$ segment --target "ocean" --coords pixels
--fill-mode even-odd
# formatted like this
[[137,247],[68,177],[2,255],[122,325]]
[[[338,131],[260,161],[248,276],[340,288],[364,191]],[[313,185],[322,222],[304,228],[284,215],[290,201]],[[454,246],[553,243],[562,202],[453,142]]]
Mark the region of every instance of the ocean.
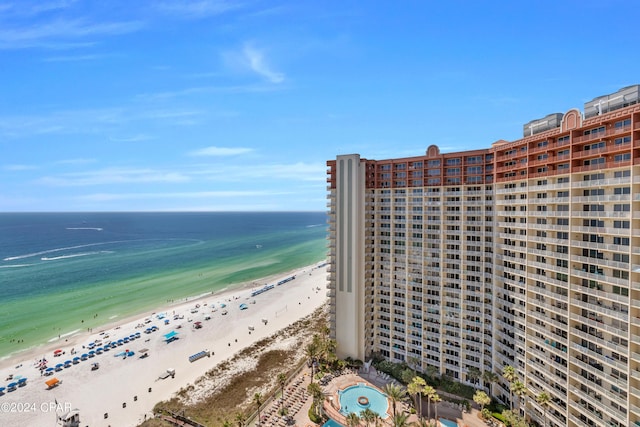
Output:
[[230,213],[0,213],[0,359],[16,352],[112,321],[159,307],[169,301],[221,290],[227,287],[322,261],[326,256],[326,214],[322,212],[293,212],[259,213],[234,212]]

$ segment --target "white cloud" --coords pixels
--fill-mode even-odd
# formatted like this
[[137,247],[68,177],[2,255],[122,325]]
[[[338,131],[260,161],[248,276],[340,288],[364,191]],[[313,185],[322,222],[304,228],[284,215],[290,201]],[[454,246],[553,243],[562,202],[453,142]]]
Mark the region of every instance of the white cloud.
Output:
[[4,27],[0,32],[0,49],[15,49],[37,47],[55,48],[59,42],[67,43],[71,39],[77,39],[92,36],[107,35],[121,35],[137,31],[143,27],[142,21],[134,21],[93,23],[80,19],[74,20],[58,20],[53,22],[32,26],[25,26],[23,27],[15,26],[11,28]]
[[241,7],[241,4],[223,0],[204,0],[196,1],[192,0],[190,1],[164,1],[156,4],[157,9],[163,12],[176,16],[195,19],[216,16]]
[[202,199],[225,198],[268,197],[291,194],[288,192],[265,190],[267,191],[244,191],[241,190],[237,191],[213,191],[191,192],[177,192],[143,193],[97,193],[80,196],[80,199],[88,201],[99,202],[119,200],[156,199]]
[[67,165],[81,165],[88,164],[96,162],[96,160],[95,159],[83,158],[75,158],[73,159],[66,159],[57,161],[56,164]]
[[165,171],[159,170],[147,169],[108,168],[100,170],[65,174],[57,176],[47,176],[40,178],[37,182],[44,185],[63,187],[122,184],[141,183],[182,183],[190,181],[190,177],[180,172]]
[[232,156],[249,153],[253,151],[253,149],[249,148],[235,147],[237,148],[225,147],[221,147],[211,146],[202,149],[191,151],[187,154],[190,156]]
[[93,61],[107,57],[107,55],[95,54],[89,54],[87,55],[80,55],[60,56],[50,57],[42,59],[43,62],[78,62]]
[[243,51],[244,58],[248,63],[249,68],[272,83],[281,83],[284,81],[285,77],[283,73],[277,72],[271,69],[267,63],[262,52],[256,49],[249,44],[245,44]]
[[20,171],[33,170],[37,169],[37,167],[33,165],[17,164],[14,164],[10,165],[5,165],[1,168],[6,171]]
[[134,135],[127,137],[122,137],[118,138],[114,137],[110,137],[109,140],[115,142],[135,142],[149,140],[153,138],[149,136],[144,134],[136,134],[138,135]]

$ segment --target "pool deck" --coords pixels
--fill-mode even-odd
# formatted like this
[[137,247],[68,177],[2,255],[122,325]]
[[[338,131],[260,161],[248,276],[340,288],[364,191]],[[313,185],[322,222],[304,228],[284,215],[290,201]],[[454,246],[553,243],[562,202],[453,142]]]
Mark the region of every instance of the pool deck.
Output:
[[[323,403],[324,411],[333,419],[345,425],[345,417],[339,413],[339,404],[338,391],[361,382],[381,390],[389,382],[399,383],[377,372],[372,366],[368,372],[347,371],[340,375],[334,377],[323,387],[326,397]],[[311,371],[305,368],[300,373],[287,387],[285,405],[291,409],[295,408],[295,413],[290,412],[294,422],[288,426],[303,427],[316,426],[308,419],[308,412],[311,407],[312,399],[305,391],[310,382]],[[486,423],[479,418],[477,409],[473,409],[468,413],[463,412],[459,407],[443,400],[437,407],[437,418],[433,404],[431,408],[431,419],[444,418],[457,422],[458,427],[487,427]],[[288,425],[281,417],[277,416],[277,409],[281,407],[279,400],[269,405],[267,409],[262,411],[264,421],[260,423],[261,427],[284,427]],[[406,403],[397,403],[396,407],[397,413],[409,413],[412,406],[410,401]],[[392,408],[390,402],[388,412],[389,416],[383,420],[382,425],[392,426]],[[428,403],[425,399],[422,404],[424,417],[426,420]],[[418,421],[419,417],[415,414],[409,416],[408,422]]]

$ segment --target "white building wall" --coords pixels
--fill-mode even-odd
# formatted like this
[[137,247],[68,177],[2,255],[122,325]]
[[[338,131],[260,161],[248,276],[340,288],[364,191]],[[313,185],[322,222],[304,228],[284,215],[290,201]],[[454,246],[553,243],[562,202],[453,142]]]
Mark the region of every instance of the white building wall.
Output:
[[339,358],[351,357],[355,359],[365,360],[364,325],[364,217],[365,171],[364,164],[361,164],[359,155],[345,155],[337,157],[336,198],[336,281],[335,285],[336,299],[335,309],[337,354]]

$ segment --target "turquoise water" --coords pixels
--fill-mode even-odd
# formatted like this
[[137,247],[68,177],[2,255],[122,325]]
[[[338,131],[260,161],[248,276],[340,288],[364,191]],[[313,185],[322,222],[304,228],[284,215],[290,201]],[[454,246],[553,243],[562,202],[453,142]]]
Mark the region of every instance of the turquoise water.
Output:
[[325,423],[324,423],[322,427],[345,427],[340,424],[332,419],[330,419]]
[[458,423],[447,419],[441,418],[439,420],[442,426],[445,427],[458,427]]
[[383,393],[372,387],[363,384],[359,384],[347,388],[339,392],[340,412],[345,416],[351,413],[355,413],[359,415],[364,410],[368,408],[379,415],[382,419],[388,416],[387,411],[389,406],[387,397]]
[[326,257],[326,215],[322,212],[296,212],[288,213],[0,213],[0,288],[2,292],[0,303],[0,357],[85,329],[155,308],[172,300],[218,291],[231,285],[249,281],[319,262]]

